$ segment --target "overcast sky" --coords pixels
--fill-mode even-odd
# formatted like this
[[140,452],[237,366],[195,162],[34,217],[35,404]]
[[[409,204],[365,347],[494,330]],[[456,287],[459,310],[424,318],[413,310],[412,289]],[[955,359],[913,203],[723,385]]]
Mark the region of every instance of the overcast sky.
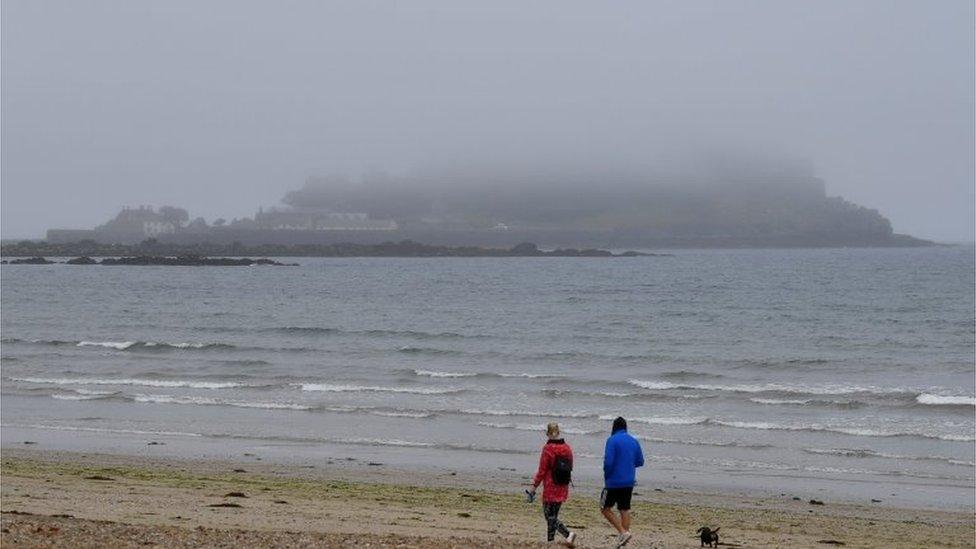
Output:
[[2,0],[2,159],[2,237],[42,237],[47,227],[89,228],[113,216],[122,205],[176,204],[206,218],[251,216],[259,205],[272,205],[311,174],[379,172],[402,173],[461,160],[484,166],[530,157],[543,164],[625,162],[659,158],[666,151],[746,150],[755,157],[799,159],[826,181],[828,192],[882,211],[898,232],[944,240],[974,240],[974,9],[972,1],[684,1],[582,2],[564,1],[369,1],[325,2]]

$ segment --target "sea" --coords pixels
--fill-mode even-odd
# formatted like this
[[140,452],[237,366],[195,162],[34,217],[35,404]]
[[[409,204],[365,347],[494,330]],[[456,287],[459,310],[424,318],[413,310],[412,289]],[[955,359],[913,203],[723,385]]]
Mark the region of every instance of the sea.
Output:
[[697,490],[824,499],[918,508],[973,509],[976,394],[974,248],[970,245],[903,249],[680,250],[657,256],[614,258],[295,258],[295,267],[167,267],[2,265],[0,440],[3,446],[141,455],[246,459],[313,464],[343,458],[432,471],[533,473],[547,422],[558,422],[577,455],[573,478],[599,484],[603,447],[613,419],[622,415],[643,446],[647,463],[639,474],[639,490]]

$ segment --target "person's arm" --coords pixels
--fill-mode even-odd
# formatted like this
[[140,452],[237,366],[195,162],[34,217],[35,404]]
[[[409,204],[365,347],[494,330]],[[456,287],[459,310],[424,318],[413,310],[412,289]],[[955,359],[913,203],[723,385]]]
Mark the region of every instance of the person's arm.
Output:
[[607,479],[614,467],[614,463],[616,458],[616,446],[613,444],[611,439],[608,439],[605,446],[605,452],[603,470],[604,468],[604,478]]
[[548,473],[550,467],[547,453],[544,448],[541,454],[538,468],[533,481],[533,491],[536,489]]
[[641,445],[635,438],[634,441],[636,445],[635,463],[635,467],[642,467],[644,464],[644,458]]

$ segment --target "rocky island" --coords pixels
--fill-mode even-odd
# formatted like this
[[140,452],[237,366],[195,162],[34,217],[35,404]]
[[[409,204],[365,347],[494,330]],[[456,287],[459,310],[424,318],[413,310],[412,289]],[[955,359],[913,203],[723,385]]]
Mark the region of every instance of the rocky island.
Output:
[[[63,263],[73,265],[188,266],[209,266],[292,265],[269,260],[268,256],[281,257],[599,257],[619,257],[660,256],[669,254],[652,254],[630,251],[619,253],[593,248],[562,248],[546,251],[531,243],[522,243],[510,248],[494,248],[465,246],[459,247],[428,245],[411,241],[389,242],[374,245],[345,243],[332,245],[267,245],[255,246],[207,244],[188,245],[162,244],[152,239],[136,245],[102,245],[90,241],[65,244],[54,244],[39,242],[24,242],[2,246],[0,254],[5,257],[25,257],[21,259],[3,260],[3,264],[53,264],[45,256],[65,257],[78,256]],[[252,259],[243,256],[266,256],[260,259]],[[100,262],[92,257],[104,257]]]

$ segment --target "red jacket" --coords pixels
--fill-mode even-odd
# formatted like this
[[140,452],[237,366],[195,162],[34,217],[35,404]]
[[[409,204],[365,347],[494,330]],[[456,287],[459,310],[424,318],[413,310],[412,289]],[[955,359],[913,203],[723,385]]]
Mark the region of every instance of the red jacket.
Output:
[[541,483],[543,487],[543,493],[542,502],[547,503],[565,502],[568,498],[569,492],[569,484],[561,485],[554,482],[551,474],[557,456],[564,456],[573,459],[572,448],[562,439],[548,441],[542,449],[538,470],[533,481],[533,486],[537,487]]

